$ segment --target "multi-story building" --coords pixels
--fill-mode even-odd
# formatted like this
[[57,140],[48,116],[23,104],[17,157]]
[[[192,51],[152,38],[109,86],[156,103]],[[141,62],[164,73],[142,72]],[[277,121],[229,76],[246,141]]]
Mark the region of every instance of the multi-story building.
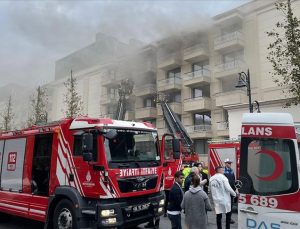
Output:
[[[278,88],[271,78],[272,69],[266,58],[268,45],[270,41],[266,33],[274,28],[276,23],[280,18],[280,13],[274,8],[274,1],[264,1],[254,0],[237,8],[213,17],[214,23],[211,29],[195,31],[181,35],[168,37],[152,44],[143,45],[138,42],[124,44],[103,35],[97,38],[95,44],[88,47],[66,57],[56,63],[56,81],[51,84],[53,97],[51,119],[57,119],[63,115],[61,111],[63,107],[61,100],[64,91],[62,83],[69,75],[71,68],[78,80],[78,87],[84,102],[84,114],[105,117],[113,117],[118,99],[118,85],[122,79],[131,78],[135,83],[133,94],[129,99],[126,119],[145,120],[154,123],[157,127],[160,134],[168,132],[161,109],[156,102],[157,94],[164,94],[173,111],[178,115],[190,136],[194,141],[195,148],[204,161],[207,153],[207,143],[210,138],[238,138],[240,131],[240,125],[242,114],[248,111],[248,99],[246,90],[236,88],[238,80],[238,73],[250,71],[252,99],[258,101],[262,112],[291,112],[296,122],[300,122],[299,106],[286,109],[281,108],[286,97],[282,93],[282,88]],[[300,15],[300,1],[293,1],[293,8],[296,15]],[[82,65],[77,63],[79,57],[85,58]],[[103,53],[101,47],[105,44],[106,49]],[[102,53],[99,57],[97,52]],[[89,56],[92,51],[93,55]],[[94,58],[98,58],[96,62]]]

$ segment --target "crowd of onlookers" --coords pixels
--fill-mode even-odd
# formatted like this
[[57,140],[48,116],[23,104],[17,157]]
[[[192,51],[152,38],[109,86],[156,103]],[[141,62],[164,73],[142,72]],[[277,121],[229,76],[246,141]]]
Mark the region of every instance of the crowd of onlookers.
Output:
[[209,180],[208,169],[201,163],[197,163],[189,166],[185,166],[179,171],[175,172],[175,181],[171,189],[168,193],[167,199],[165,216],[167,216],[171,222],[172,229],[182,229],[181,214],[185,213],[185,223],[188,229],[206,229],[208,222],[207,211],[212,211],[212,206],[208,194],[209,190],[214,204],[214,208],[216,215],[217,229],[222,229],[222,214],[226,214],[226,229],[230,229],[230,224],[235,222],[231,219],[232,203],[233,199],[239,194],[235,187],[235,175],[231,167],[232,162],[229,158],[224,161],[226,167],[218,166],[215,169],[215,174]]

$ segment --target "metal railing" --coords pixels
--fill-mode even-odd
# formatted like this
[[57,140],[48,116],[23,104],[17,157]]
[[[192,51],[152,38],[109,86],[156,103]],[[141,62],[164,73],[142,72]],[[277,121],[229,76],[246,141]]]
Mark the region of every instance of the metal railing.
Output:
[[220,72],[230,70],[237,68],[240,68],[244,66],[245,65],[243,60],[242,56],[240,59],[242,59],[240,61],[238,57],[237,60],[236,60],[229,62],[224,63],[216,66],[216,72]]
[[229,122],[227,121],[228,122],[225,121],[223,122],[217,122],[217,130],[228,130],[229,128]]
[[186,130],[189,132],[203,132],[210,131],[211,129],[211,124],[202,124],[200,125],[186,126]]
[[197,97],[184,99],[184,102],[188,102],[193,101],[205,99],[209,99],[211,97],[203,96],[199,96]]
[[173,85],[181,85],[182,83],[182,78],[180,77],[172,77],[174,78],[169,78],[162,80],[161,80],[157,82],[158,84],[158,86]]
[[204,68],[199,70],[187,73],[184,74],[183,77],[184,80],[189,80],[200,77],[210,77],[211,75],[211,73],[209,69],[209,66],[205,66]]
[[243,33],[240,31],[237,31],[230,33],[220,36],[216,38],[215,37],[214,44],[216,46],[217,46],[230,41],[237,40],[242,40],[243,38]]

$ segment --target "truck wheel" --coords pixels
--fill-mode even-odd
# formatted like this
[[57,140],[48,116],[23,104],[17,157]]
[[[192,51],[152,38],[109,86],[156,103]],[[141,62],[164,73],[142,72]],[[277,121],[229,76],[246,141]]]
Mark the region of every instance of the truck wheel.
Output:
[[72,202],[66,199],[64,199],[58,203],[54,211],[53,218],[53,223],[54,229],[79,229],[78,226],[76,216]]

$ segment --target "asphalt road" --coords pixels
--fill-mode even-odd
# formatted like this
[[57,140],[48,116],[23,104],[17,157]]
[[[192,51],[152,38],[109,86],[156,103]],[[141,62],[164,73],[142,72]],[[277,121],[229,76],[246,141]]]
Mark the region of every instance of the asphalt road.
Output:
[[[32,221],[25,219],[17,217],[12,217],[9,219],[5,220],[5,222],[0,222],[0,229],[43,229],[43,224],[38,222]],[[208,227],[209,229],[213,229],[217,228],[216,225],[216,221],[214,212],[209,212],[208,215],[208,221],[209,225]],[[161,229],[167,229],[171,228],[170,220],[166,217],[161,217],[161,221],[160,226]],[[237,229],[238,227],[237,223],[231,225],[231,229]],[[237,214],[233,212],[233,216],[232,218],[237,222]],[[184,214],[182,217],[182,221],[183,229],[187,229],[184,224]],[[139,229],[143,229],[143,225],[140,226]],[[225,219],[225,214],[223,217],[223,222]],[[225,221],[224,223],[224,228],[225,226]]]

